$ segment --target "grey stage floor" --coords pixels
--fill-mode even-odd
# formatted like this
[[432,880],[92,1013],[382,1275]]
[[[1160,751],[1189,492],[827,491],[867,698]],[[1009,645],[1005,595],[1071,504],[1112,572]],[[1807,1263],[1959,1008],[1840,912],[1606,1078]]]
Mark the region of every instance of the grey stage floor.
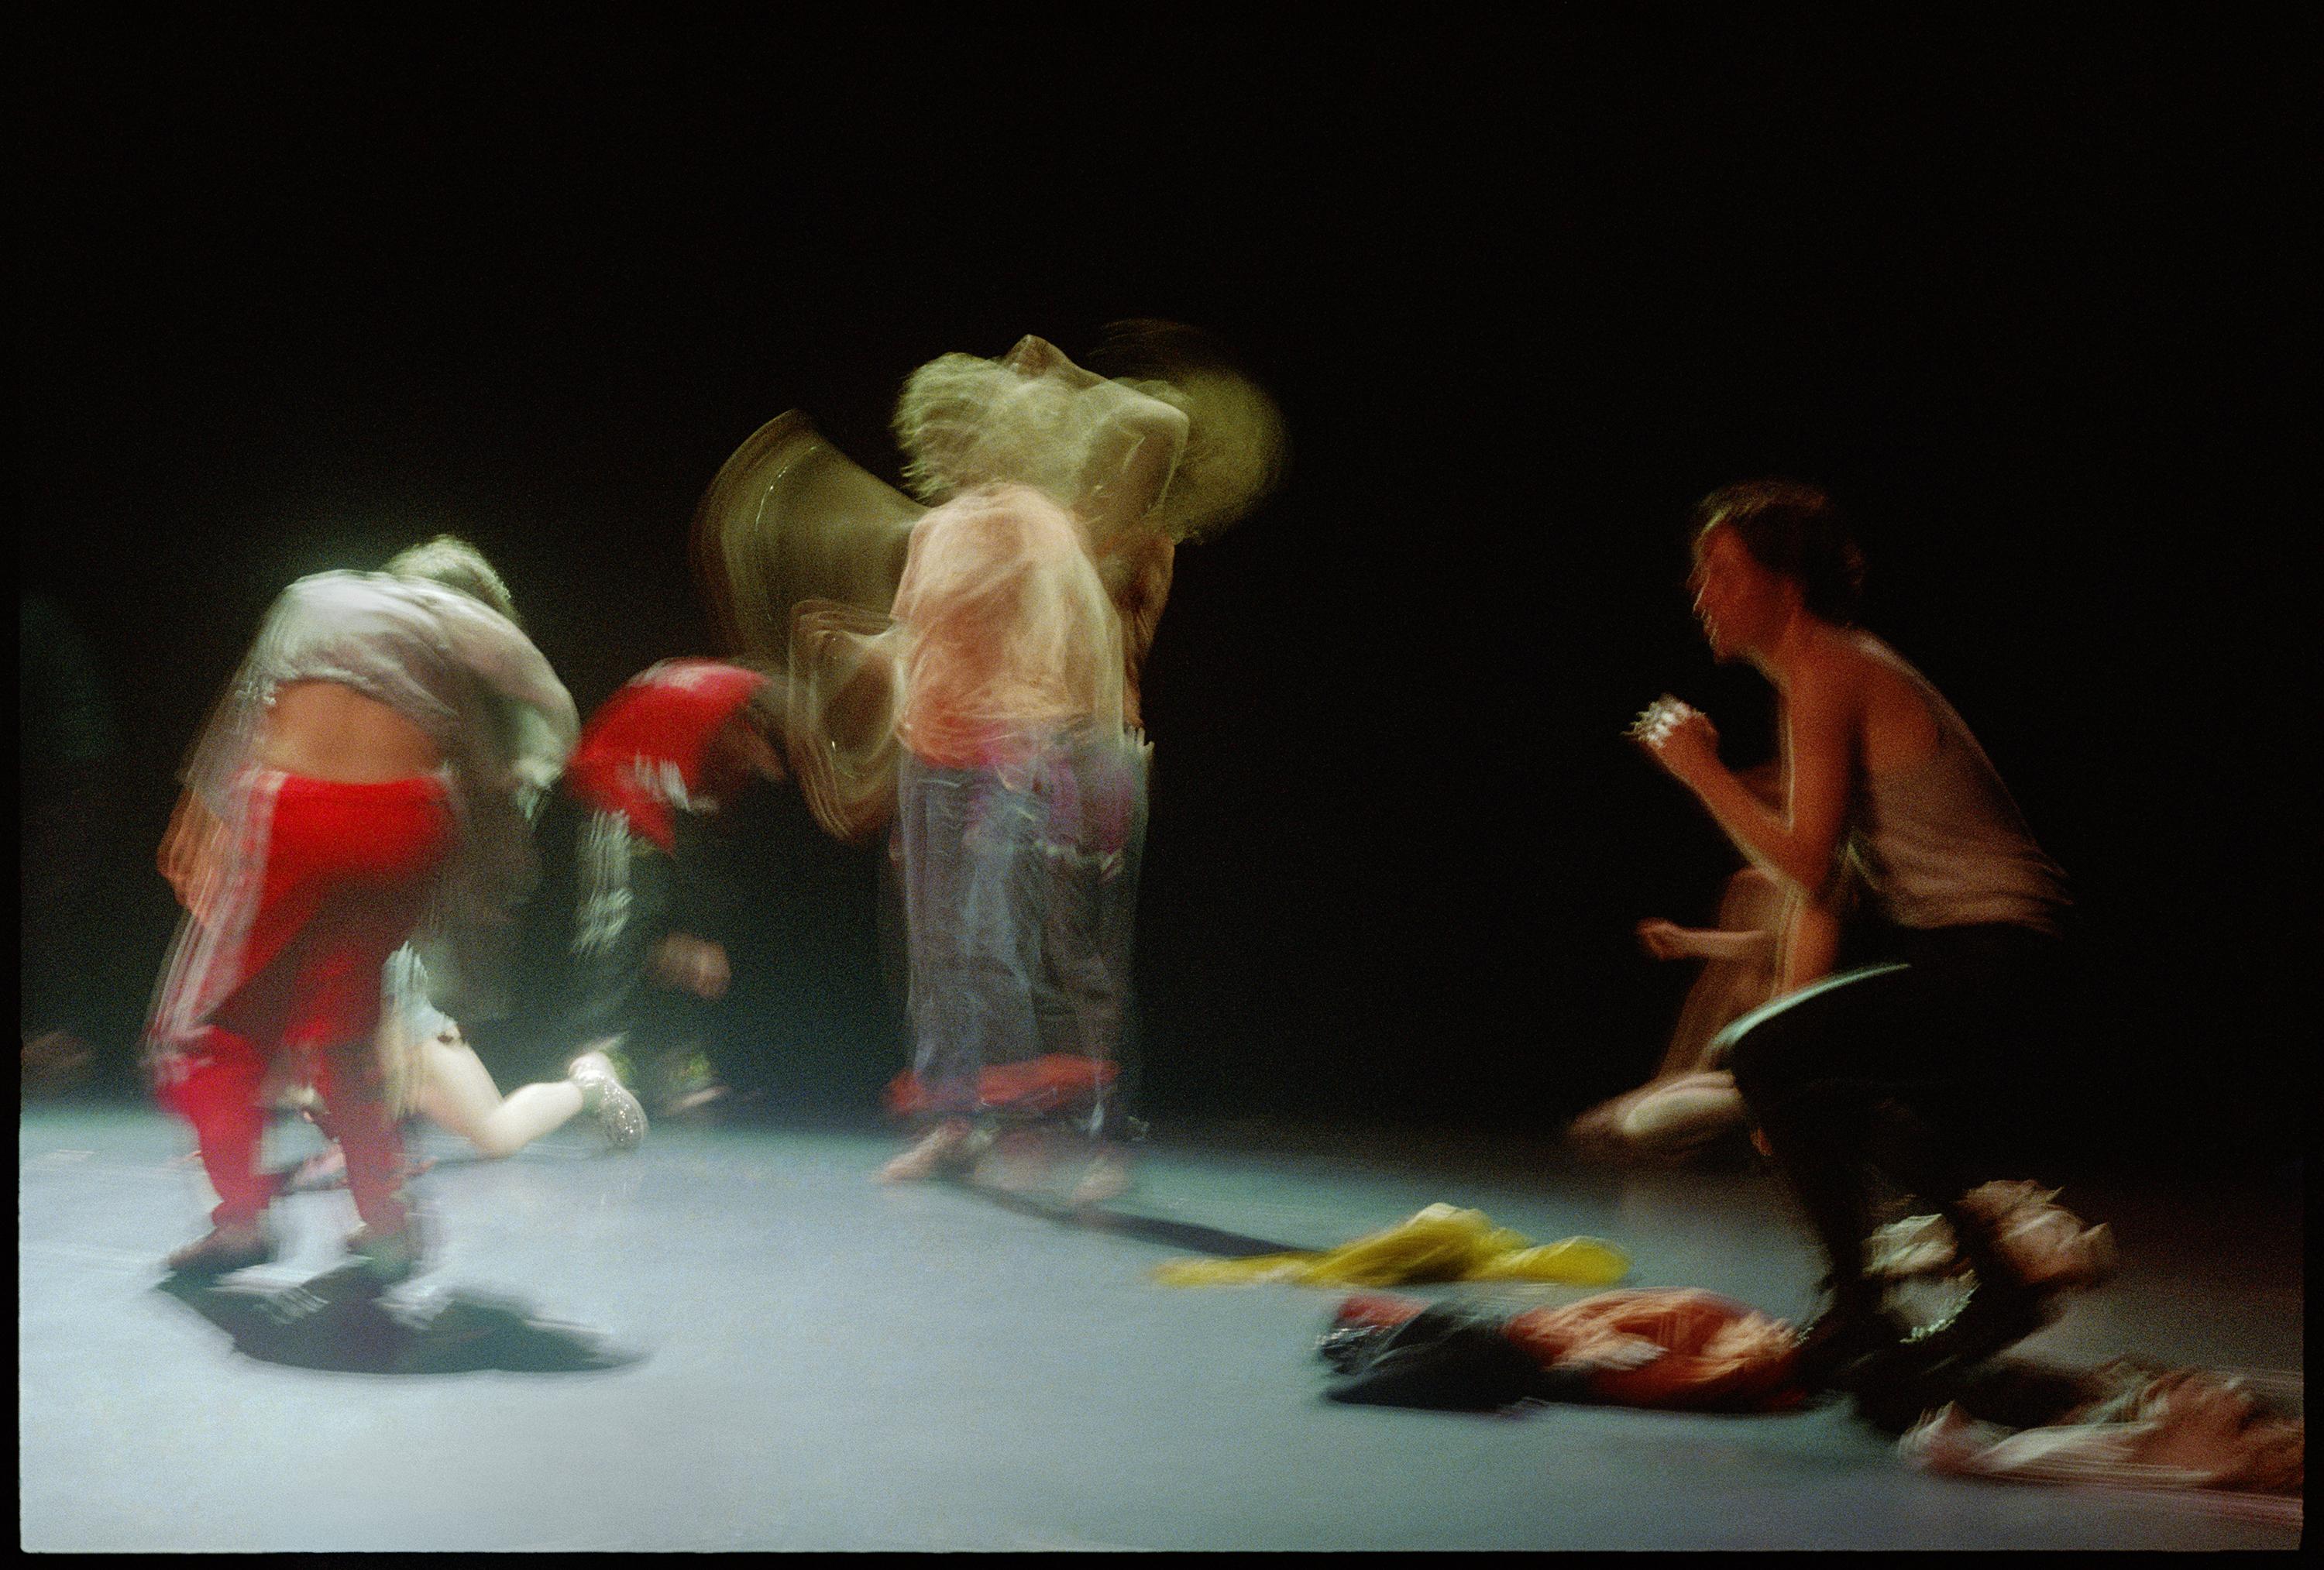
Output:
[[[1111,1219],[1084,1225],[957,1188],[881,1189],[868,1180],[893,1142],[876,1128],[658,1129],[636,1154],[604,1156],[584,1133],[560,1133],[504,1164],[465,1162],[440,1135],[422,1146],[446,1161],[420,1182],[441,1230],[437,1267],[390,1298],[403,1318],[374,1324],[407,1372],[353,1372],[315,1332],[345,1305],[331,1298],[219,1297],[207,1311],[157,1290],[159,1255],[195,1233],[208,1198],[178,1126],[148,1110],[45,1107],[25,1113],[20,1136],[21,1543],[28,1550],[1273,1549],[1906,1547],[2290,1548],[2299,1529],[2148,1494],[1960,1482],[1914,1474],[1840,1409],[1725,1419],[1553,1406],[1518,1419],[1336,1406],[1324,1400],[1314,1343],[1338,1294],[1288,1287],[1168,1290],[1148,1277],[1165,1258],[1341,1243],[1441,1200],[1475,1207],[1540,1240],[1595,1234],[1631,1253],[1634,1285],[1708,1287],[1794,1318],[1808,1307],[1814,1266],[1776,1197],[1755,1173],[1611,1175],[1504,1148],[1240,1126],[1156,1141]],[[2126,1246],[2126,1274],[2028,1345],[2047,1361],[2089,1363],[2115,1355],[2296,1373],[2302,1366],[2300,1198],[2276,1186],[2069,1190],[2067,1203],[2114,1221]],[[290,1253],[241,1281],[282,1290],[331,1270],[352,1211],[343,1192],[289,1200]],[[497,1303],[550,1324],[465,1342],[449,1328],[465,1303],[473,1332]],[[521,1371],[453,1372],[466,1347],[494,1346]],[[609,1351],[619,1366],[574,1370]]]

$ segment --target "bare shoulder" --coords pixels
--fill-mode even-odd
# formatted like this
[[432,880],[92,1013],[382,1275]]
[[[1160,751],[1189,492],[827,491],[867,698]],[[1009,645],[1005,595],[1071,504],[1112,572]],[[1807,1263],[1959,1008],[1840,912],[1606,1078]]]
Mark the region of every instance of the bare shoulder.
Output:
[[1849,629],[1835,641],[1844,651],[1858,687],[1878,702],[1908,701],[1917,707],[1925,704],[1922,693],[1925,682],[1904,657],[1885,641],[1859,629]]
[[1853,636],[1845,633],[1820,638],[1809,646],[1808,656],[1795,667],[1786,698],[1793,706],[1811,708],[1831,713],[1852,715],[1861,710],[1877,676],[1875,656]]
[[1817,679],[1868,698],[1895,689],[1909,689],[1913,684],[1909,666],[1882,639],[1856,629],[1836,629],[1814,646],[1817,658],[1810,663]]
[[1866,724],[1869,757],[1876,767],[1906,767],[1926,757],[1937,745],[1938,726],[1926,682],[1887,644],[1867,633],[1850,633],[1847,642],[1859,668],[1858,693]]

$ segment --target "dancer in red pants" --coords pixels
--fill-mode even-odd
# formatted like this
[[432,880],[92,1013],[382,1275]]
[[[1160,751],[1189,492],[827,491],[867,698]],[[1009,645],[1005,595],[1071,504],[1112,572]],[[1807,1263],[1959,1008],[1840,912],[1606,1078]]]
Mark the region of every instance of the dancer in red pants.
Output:
[[219,1198],[211,1233],[169,1257],[172,1272],[214,1276],[273,1258],[277,1243],[264,1218],[273,1186],[257,1171],[268,1079],[314,1083],[330,1105],[362,1226],[348,1244],[380,1280],[401,1280],[419,1266],[422,1239],[401,1188],[403,1160],[375,1045],[383,964],[432,916],[470,998],[490,996],[493,927],[504,925],[530,871],[527,813],[558,769],[578,728],[571,698],[513,620],[506,588],[472,546],[444,537],[398,555],[382,574],[329,572],[300,580],[283,593],[190,758],[186,793],[161,849],[161,867],[189,911],[161,980],[149,1034],[149,1056],[162,1102],[194,1125],[203,1165]]

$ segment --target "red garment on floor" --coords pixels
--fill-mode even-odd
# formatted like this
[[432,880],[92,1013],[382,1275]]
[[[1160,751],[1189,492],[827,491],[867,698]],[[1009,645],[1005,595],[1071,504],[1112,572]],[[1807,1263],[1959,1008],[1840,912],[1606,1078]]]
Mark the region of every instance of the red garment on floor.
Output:
[[618,814],[666,854],[676,854],[674,810],[711,810],[741,782],[710,777],[710,744],[720,730],[769,680],[755,671],[705,659],[687,658],[661,661],[628,683],[589,719],[566,767],[565,784],[576,798],[595,809]]
[[171,972],[156,1017],[154,1066],[162,1103],[194,1125],[206,1170],[222,1201],[214,1215],[219,1224],[254,1220],[266,1207],[272,1185],[256,1169],[266,1114],[260,1087],[283,1057],[296,1058],[288,1079],[313,1080],[332,1108],[358,1210],[366,1223],[390,1231],[402,1224],[401,1143],[384,1105],[380,1061],[373,1040],[380,1015],[382,967],[418,925],[455,831],[444,787],[434,776],[378,784],[346,784],[268,772],[250,776],[241,841],[231,848],[228,889],[211,914],[213,926]]
[[[1696,1289],[1623,1290],[1598,1294],[1576,1303],[1517,1312],[1501,1329],[1548,1371],[1579,1375],[1588,1399],[1612,1404],[1665,1409],[1775,1411],[1798,1406],[1807,1394],[1796,1381],[1796,1337],[1790,1327],[1739,1302]],[[1335,1318],[1338,1326],[1392,1327],[1418,1315],[1426,1303],[1388,1294],[1357,1294],[1344,1300]]]

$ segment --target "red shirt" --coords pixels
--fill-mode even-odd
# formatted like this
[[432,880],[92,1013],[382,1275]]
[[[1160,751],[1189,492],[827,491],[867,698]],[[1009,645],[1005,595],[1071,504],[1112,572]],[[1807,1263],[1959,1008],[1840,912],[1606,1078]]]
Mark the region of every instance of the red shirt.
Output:
[[633,831],[669,854],[675,854],[675,811],[715,812],[718,794],[733,782],[708,778],[710,743],[768,679],[760,673],[702,658],[661,661],[629,682],[597,711],[584,728],[565,771],[566,785],[582,803],[624,817]]

